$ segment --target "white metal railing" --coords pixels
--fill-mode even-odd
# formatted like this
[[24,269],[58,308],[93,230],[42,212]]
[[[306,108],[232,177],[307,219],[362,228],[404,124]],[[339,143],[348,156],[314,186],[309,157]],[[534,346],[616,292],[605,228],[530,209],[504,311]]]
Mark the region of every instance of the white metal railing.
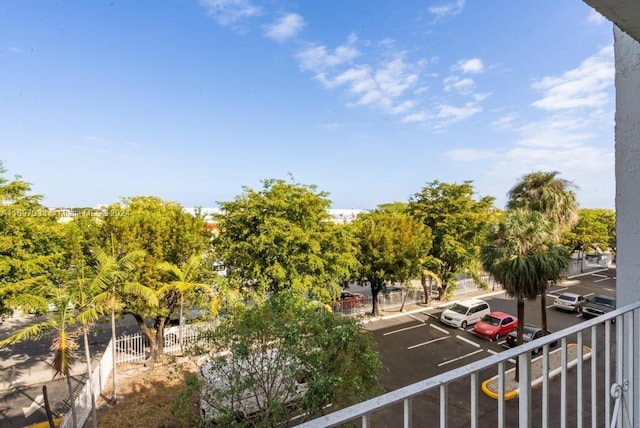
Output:
[[[517,424],[523,428],[539,424],[543,426],[584,426],[614,428],[640,426],[640,400],[638,396],[640,373],[640,352],[637,352],[640,327],[640,301],[596,318],[584,321],[577,325],[445,373],[387,393],[369,400],[301,424],[302,428],[333,427],[360,419],[362,428],[374,425],[381,410],[395,410],[393,423],[386,420],[387,425],[410,427],[417,413],[429,414],[430,426],[447,427],[451,416],[448,412],[449,386],[462,381],[469,383],[469,426],[478,427],[480,422],[479,402],[480,386],[480,373],[497,372],[496,411],[496,425],[501,428],[507,426],[506,403],[510,391],[506,391],[507,375],[505,367],[512,359],[516,358],[520,376],[516,394],[518,398],[517,406],[509,406],[510,425]],[[414,401],[428,394],[439,397],[438,409],[413,406]],[[542,383],[542,392],[535,396],[542,401],[539,414],[532,413],[532,385],[534,381]],[[552,367],[550,343],[558,341],[561,360],[558,367]],[[551,394],[559,403],[559,415],[551,412],[549,398]],[[532,367],[541,363],[541,379],[532,379]],[[577,371],[571,378],[576,390],[569,391],[569,369]],[[531,352],[543,347],[542,358],[532,359]],[[585,359],[590,357],[590,371],[585,371]],[[570,348],[576,355],[570,362],[568,356]],[[604,336],[597,330],[604,325]],[[513,419],[511,412],[517,412],[517,419]],[[588,341],[589,351],[583,351]],[[600,348],[599,342],[604,342],[604,349]],[[577,344],[570,344],[568,340],[575,340]],[[487,415],[487,409],[483,408],[483,415]],[[552,382],[554,376],[561,378]],[[569,410],[576,412],[570,416]]]
[[[169,354],[180,353],[184,347],[197,342],[201,331],[215,327],[213,323],[198,323],[185,325],[180,336],[179,327],[165,329],[164,340],[164,353]],[[132,362],[143,361],[148,357],[148,339],[141,333],[127,335],[116,338],[116,365]],[[103,392],[114,366],[111,348],[114,344],[110,340],[99,362],[92,372],[92,388],[96,401]],[[91,398],[87,381],[75,399],[75,407],[78,426],[82,427],[87,420],[91,411]],[[72,426],[72,415],[70,409],[65,416],[60,427],[67,428]],[[182,335],[182,346],[179,340]]]

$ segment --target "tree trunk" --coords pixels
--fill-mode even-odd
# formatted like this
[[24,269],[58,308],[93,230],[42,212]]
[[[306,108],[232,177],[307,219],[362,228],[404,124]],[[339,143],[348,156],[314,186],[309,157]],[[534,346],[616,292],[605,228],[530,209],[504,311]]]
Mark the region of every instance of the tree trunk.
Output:
[[[149,358],[145,362],[145,366],[149,367],[153,367],[157,358],[163,354],[163,330],[164,322],[156,320],[156,333],[154,336],[147,326],[143,318],[137,314],[132,314],[136,320],[139,327],[149,341],[150,353]],[[162,340],[158,341],[159,336]]]
[[[72,382],[71,381],[71,377],[69,373],[66,374],[67,386],[68,386],[71,405],[72,419],[72,424],[73,428],[77,428],[77,420],[75,404],[75,398],[73,390]],[[114,366],[115,368],[115,363]]]
[[427,277],[424,272],[422,272],[421,277],[421,284],[423,289],[424,295],[424,303],[429,305],[431,284],[432,278],[429,278],[429,283],[427,286]]
[[183,335],[183,307],[184,305],[183,296],[181,292],[180,297],[179,319],[179,321],[178,342],[180,347],[181,353],[182,351]]
[[[524,318],[524,299],[517,297],[517,316],[518,320],[517,331],[517,343],[518,345],[522,344],[523,338],[523,331],[525,319]],[[519,364],[516,364],[515,369],[515,382],[519,381]]]
[[117,397],[117,388],[116,375],[117,371],[116,366],[117,368],[116,359],[116,340],[115,317],[115,308],[112,307],[111,314],[111,319],[112,341],[112,356],[113,360],[112,383],[112,394],[111,401],[115,404]]
[[377,298],[379,294],[379,292],[381,288],[373,285],[371,285],[372,295],[372,315],[376,316],[379,315],[379,308]]
[[97,421],[96,406],[95,397],[93,389],[92,377],[92,370],[90,352],[88,340],[88,329],[85,327],[83,327],[84,344],[85,350],[85,355],[87,363],[88,384],[88,388],[91,400],[91,409],[92,427],[97,428]]
[[47,417],[49,425],[49,428],[53,428],[55,427],[52,413],[49,402],[47,389],[46,385],[42,385],[42,390],[44,401],[45,410]]
[[438,288],[438,299],[439,301],[443,301],[445,299],[443,299],[446,294],[446,288],[447,286],[443,283],[441,287]]
[[545,335],[548,333],[547,326],[547,318],[546,299],[546,295],[547,285],[545,284],[542,292],[540,295],[540,304],[541,318],[541,322],[542,334]]

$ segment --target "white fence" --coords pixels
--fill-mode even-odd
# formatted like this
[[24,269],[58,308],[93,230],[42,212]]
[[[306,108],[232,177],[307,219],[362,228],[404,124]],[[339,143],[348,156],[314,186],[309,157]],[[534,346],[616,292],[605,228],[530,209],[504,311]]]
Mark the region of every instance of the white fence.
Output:
[[[213,323],[200,323],[184,326],[181,335],[178,327],[171,327],[164,330],[164,354],[180,354],[183,348],[199,341],[200,332],[214,327]],[[144,361],[149,357],[150,349],[148,339],[141,333],[118,337],[115,342],[116,352],[116,364]],[[113,342],[110,341],[98,364],[93,370],[91,379],[95,401],[99,398],[104,390],[113,369],[113,355],[112,350]],[[91,398],[88,380],[75,400],[75,407],[78,426],[82,427],[89,417],[91,410]],[[67,428],[72,426],[72,414],[70,410],[65,416],[60,427]],[[179,340],[182,335],[182,344]]]

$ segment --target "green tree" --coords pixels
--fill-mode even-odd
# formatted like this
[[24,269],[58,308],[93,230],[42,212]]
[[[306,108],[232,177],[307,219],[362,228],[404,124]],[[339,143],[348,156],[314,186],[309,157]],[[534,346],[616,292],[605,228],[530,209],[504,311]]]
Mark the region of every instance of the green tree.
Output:
[[49,303],[48,296],[53,293],[46,288],[61,286],[65,273],[63,237],[56,215],[40,204],[41,196],[31,194],[31,187],[18,176],[11,181],[3,176],[6,171],[0,162],[0,318],[12,313],[13,309],[20,308],[26,312],[42,314],[46,312]]
[[112,401],[115,402],[117,398],[116,361],[116,333],[115,322],[116,314],[121,313],[129,298],[140,298],[150,305],[157,305],[158,301],[154,291],[150,288],[133,281],[133,271],[136,266],[136,262],[143,258],[145,254],[142,250],[132,251],[120,257],[108,254],[99,248],[95,248],[95,256],[97,263],[93,280],[98,292],[91,301],[99,308],[108,312],[110,316],[112,337],[112,357],[114,363],[112,377]]
[[212,293],[212,287],[197,280],[201,276],[200,271],[203,259],[201,255],[193,255],[184,263],[180,267],[168,262],[163,262],[158,265],[158,269],[169,276],[172,279],[159,289],[157,293],[160,297],[167,293],[174,292],[178,294],[179,314],[179,331],[178,340],[181,347],[182,345],[184,313],[185,298],[200,293],[208,295]]
[[290,289],[308,292],[311,297],[327,303],[339,294],[341,282],[348,277],[356,264],[353,243],[344,227],[332,223],[327,212],[330,202],[326,197],[326,193],[317,191],[314,185],[309,186],[273,179],[263,180],[263,189],[258,191],[245,187],[244,192],[233,201],[220,203],[222,214],[218,217],[220,234],[214,241],[216,253],[230,269],[231,279],[260,298]]
[[115,254],[116,258],[121,257],[129,252],[144,251],[145,255],[138,263],[133,280],[153,291],[160,299],[157,305],[153,304],[147,299],[129,295],[122,303],[120,314],[132,314],[143,333],[149,339],[150,349],[150,357],[146,364],[152,365],[163,353],[164,337],[164,327],[179,304],[179,294],[174,292],[163,293],[160,297],[157,292],[164,286],[163,272],[158,269],[158,265],[165,262],[181,267],[194,254],[206,255],[209,250],[211,242],[211,234],[201,213],[189,214],[179,204],[152,197],[123,198],[122,203],[110,205],[106,211],[107,215],[101,218],[101,227],[99,236],[102,247],[110,254]]
[[[537,171],[524,175],[521,179],[509,192],[507,205],[508,209],[526,209],[538,212],[545,216],[553,226],[553,232],[549,238],[555,244],[559,243],[564,233],[576,224],[578,210],[574,184],[567,180],[559,178],[559,173],[555,171],[551,172]],[[540,307],[543,333],[547,333],[546,299],[547,283],[539,283]],[[560,277],[559,277],[549,279],[555,280]]]
[[616,220],[614,211],[609,209],[589,209],[585,208],[578,211],[578,221],[571,229],[565,232],[562,241],[567,248],[572,251],[576,250],[580,252],[580,259],[584,259],[584,253],[589,251],[594,252],[605,251],[608,249],[615,251],[616,239],[615,230]]
[[523,176],[519,182],[511,188],[508,194],[507,209],[524,208],[540,212],[549,218],[555,227],[555,240],[558,241],[565,230],[576,224],[578,217],[577,199],[574,191],[575,185],[570,181],[560,178],[557,171],[548,172],[542,171],[535,171]]
[[[309,300],[302,294],[293,290],[285,290],[260,304],[251,306],[237,306],[232,316],[225,318],[213,336],[214,342],[209,351],[209,364],[205,364],[205,377],[201,397],[214,414],[209,416],[222,426],[278,427],[294,416],[300,416],[302,420],[318,417],[329,403],[334,410],[369,398],[379,392],[378,375],[382,367],[371,333],[360,330],[357,320],[337,315],[323,305]],[[238,421],[235,417],[252,413],[251,419]],[[256,400],[247,400],[247,397],[260,397]]]
[[420,219],[433,232],[433,244],[430,251],[424,261],[424,268],[429,271],[435,273],[441,281],[438,298],[442,299],[448,292],[450,287],[455,285],[455,279],[459,274],[476,267],[480,249],[484,239],[487,225],[497,215],[493,204],[494,198],[486,196],[476,200],[474,196],[474,191],[471,181],[466,181],[462,184],[441,183],[437,180],[426,184],[422,191],[414,195],[409,202],[409,210],[415,217]]
[[560,247],[554,244],[550,239],[554,232],[554,225],[541,213],[534,211],[520,209],[508,210],[503,220],[492,226],[488,234],[487,244],[482,247],[480,256],[484,269],[503,285],[507,294],[517,299],[517,315],[518,319],[517,338],[517,343],[522,344],[523,327],[525,323],[524,304],[525,299],[535,299],[540,292],[541,285],[558,278],[566,268],[568,261],[567,253]]
[[[94,261],[91,248],[96,246],[97,240],[98,223],[94,217],[85,217],[81,216],[74,218],[71,222],[64,224],[66,262],[68,267],[66,285],[77,314],[76,319],[80,325],[80,331],[82,332],[87,374],[87,379],[92,379],[91,352],[88,338],[91,327],[100,318],[101,310],[92,303],[93,298],[100,292],[97,282],[87,276]],[[97,420],[95,396],[92,382],[88,382],[89,392],[91,398],[92,426],[97,428]]]
[[50,350],[52,351],[53,357],[51,365],[54,372],[54,377],[62,377],[66,378],[71,406],[73,427],[77,427],[77,421],[75,405],[75,399],[70,371],[76,359],[76,351],[78,347],[76,340],[76,334],[72,331],[71,327],[76,321],[73,314],[72,300],[67,288],[61,287],[55,289],[51,301],[56,309],[48,313],[45,321],[30,325],[22,329],[0,342],[0,348],[27,340],[37,340],[42,338],[45,333],[53,332]]
[[431,248],[432,238],[431,230],[420,221],[404,211],[383,206],[369,213],[360,214],[352,224],[358,246],[357,257],[361,267],[357,276],[358,281],[370,285],[372,293],[372,314],[378,314],[377,296],[391,282],[405,283],[411,279],[418,278],[423,271],[422,266],[423,259]]

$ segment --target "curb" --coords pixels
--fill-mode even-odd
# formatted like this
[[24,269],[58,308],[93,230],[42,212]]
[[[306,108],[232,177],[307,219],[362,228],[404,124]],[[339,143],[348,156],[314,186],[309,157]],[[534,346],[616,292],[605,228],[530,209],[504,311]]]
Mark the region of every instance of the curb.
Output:
[[[494,399],[498,399],[499,395],[490,388],[488,387],[489,383],[500,377],[496,375],[482,382],[481,389],[487,396]],[[513,390],[505,392],[504,399],[507,400],[513,399],[519,395],[519,387]],[[548,378],[553,379],[562,373],[562,366],[549,370]],[[585,349],[588,351],[583,353],[583,361],[588,360],[591,356],[591,348],[583,345],[583,350]],[[532,380],[530,387],[533,388],[539,385],[543,380],[543,375]],[[567,369],[574,367],[578,363],[578,359],[576,358],[567,363]],[[505,372],[505,377],[510,373],[515,371],[515,367]],[[556,353],[563,349],[559,348],[549,353],[549,355]],[[532,360],[532,364],[536,361],[538,361],[544,357],[540,356]],[[568,347],[578,347],[576,343],[571,343],[566,346]]]
[[[441,309],[449,306],[457,302],[468,299],[470,297],[462,297],[460,298],[435,305],[427,305],[416,308],[386,315],[366,317],[361,320],[361,324],[366,324],[384,320],[393,319],[415,313],[417,313],[432,309]],[[482,294],[474,296],[474,298],[482,299],[483,298],[504,293],[503,289],[498,291],[492,291]],[[425,304],[416,304],[420,306]]]

